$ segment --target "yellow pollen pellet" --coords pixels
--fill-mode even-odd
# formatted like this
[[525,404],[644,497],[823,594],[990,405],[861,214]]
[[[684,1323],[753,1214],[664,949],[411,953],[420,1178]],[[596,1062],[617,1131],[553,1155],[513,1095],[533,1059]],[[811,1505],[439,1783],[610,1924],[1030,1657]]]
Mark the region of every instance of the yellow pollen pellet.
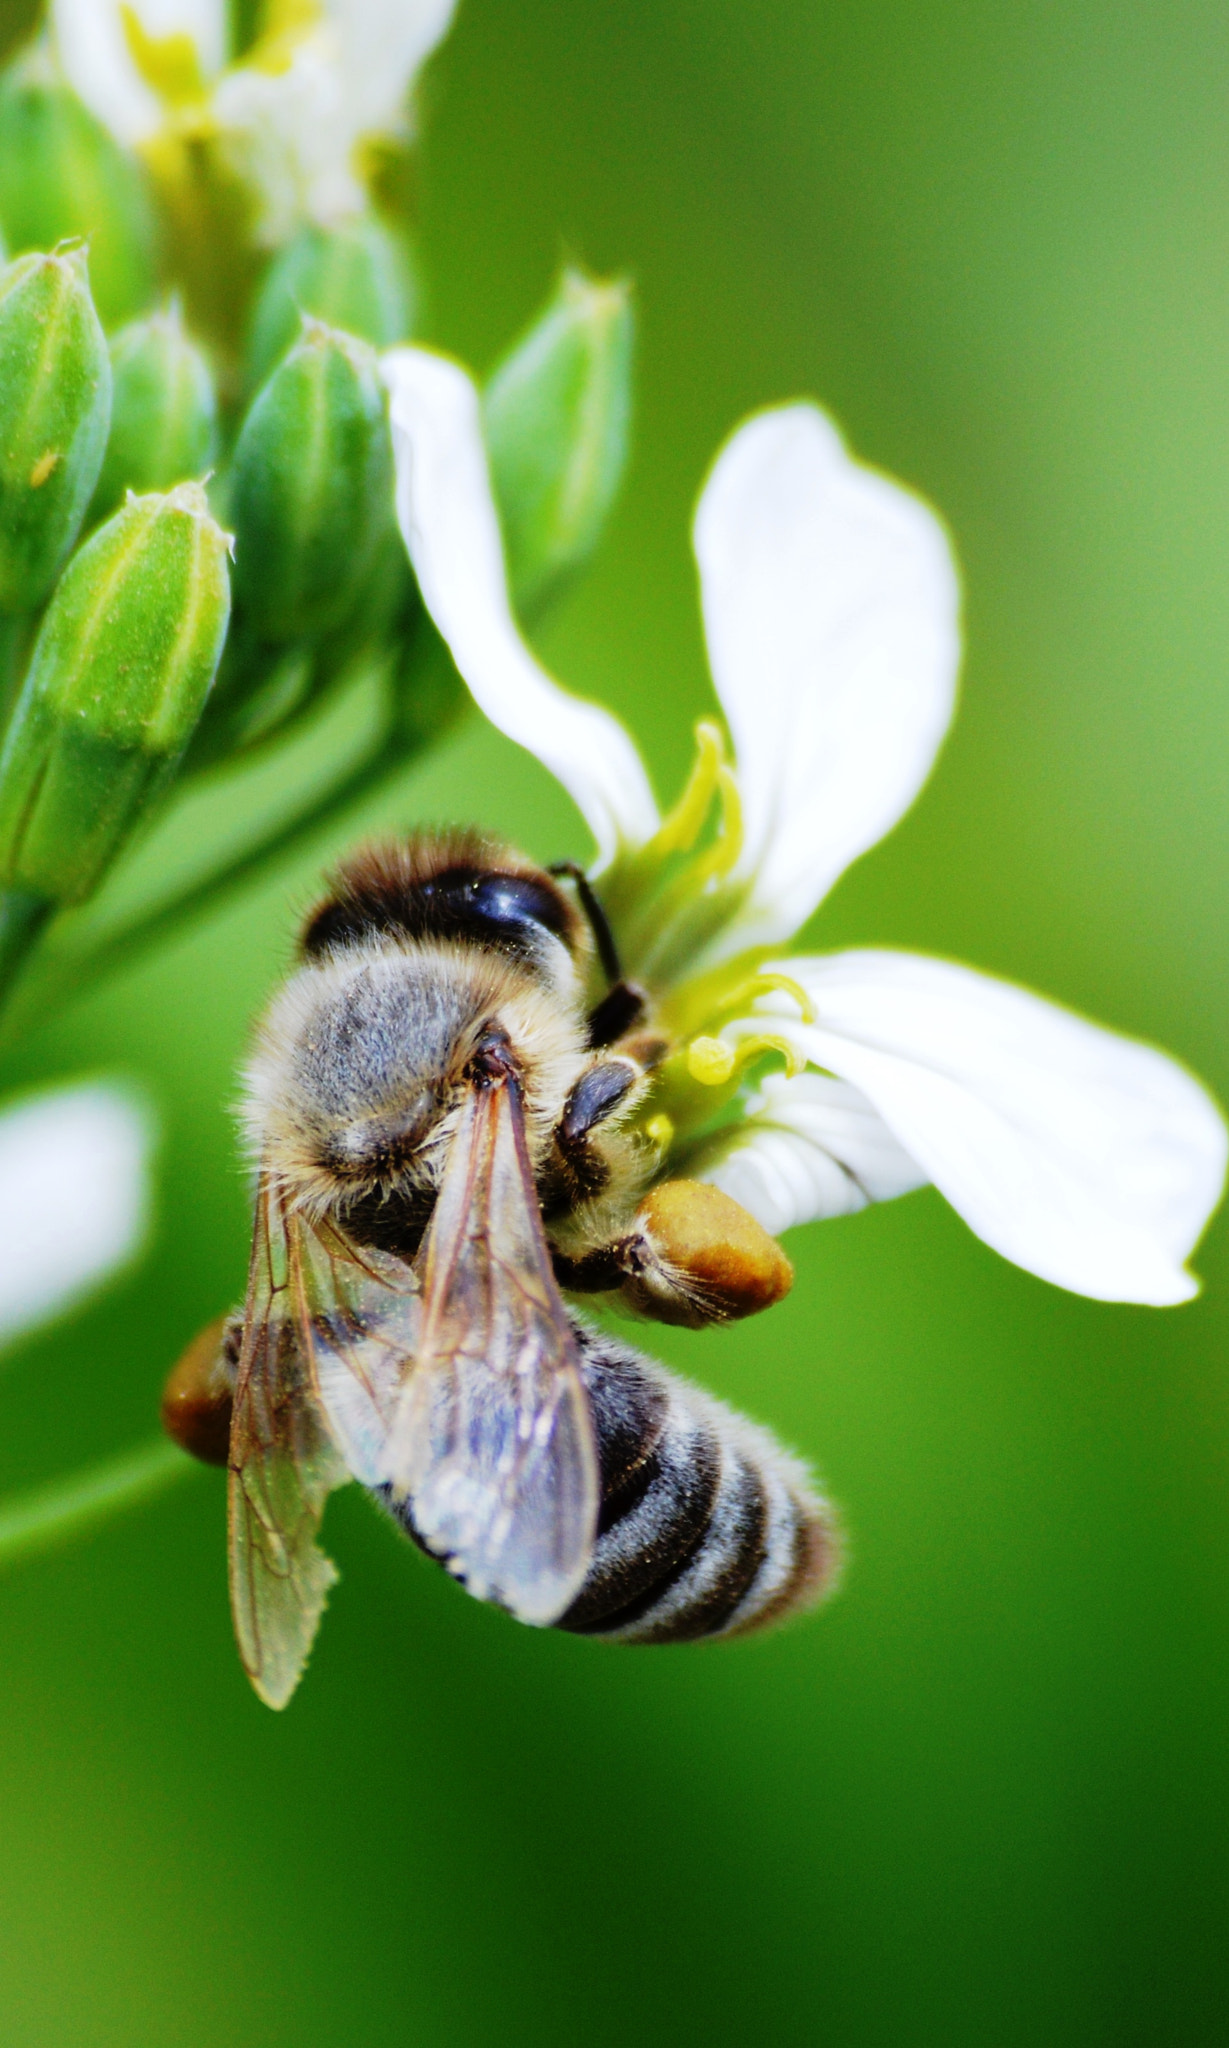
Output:
[[736,1057],[733,1049],[717,1037],[699,1036],[690,1043],[687,1058],[688,1070],[693,1079],[705,1086],[717,1086],[729,1080],[735,1069]]
[[664,1150],[668,1149],[674,1137],[674,1125],[670,1117],[663,1113],[657,1113],[645,1123],[645,1134],[653,1144]]

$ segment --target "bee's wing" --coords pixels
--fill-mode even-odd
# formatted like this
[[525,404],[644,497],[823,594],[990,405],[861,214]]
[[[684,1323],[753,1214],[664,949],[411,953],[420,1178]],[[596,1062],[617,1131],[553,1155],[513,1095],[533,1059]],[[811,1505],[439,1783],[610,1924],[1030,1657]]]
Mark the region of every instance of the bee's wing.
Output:
[[[301,1675],[336,1571],[316,1541],[327,1495],[351,1476],[350,1458],[372,1461],[382,1449],[381,1413],[392,1412],[388,1386],[378,1386],[349,1334],[361,1328],[338,1277],[348,1264],[329,1243],[285,1210],[277,1191],[262,1179],[257,1199],[253,1251],[231,1426],[229,1488],[230,1581],[233,1617],[242,1660],[259,1696],[276,1709],[286,1705]],[[321,1393],[321,1363],[327,1366],[335,1399],[326,1406]]]
[[426,1246],[422,1326],[417,1358],[407,1376],[388,1443],[386,1474],[396,1495],[409,1498],[417,1532],[477,1597],[498,1601],[527,1623],[548,1624],[567,1608],[584,1579],[592,1556],[599,1491],[595,1437],[576,1344],[552,1270],[527,1150],[520,1087],[510,1071],[468,1093],[450,1150]]

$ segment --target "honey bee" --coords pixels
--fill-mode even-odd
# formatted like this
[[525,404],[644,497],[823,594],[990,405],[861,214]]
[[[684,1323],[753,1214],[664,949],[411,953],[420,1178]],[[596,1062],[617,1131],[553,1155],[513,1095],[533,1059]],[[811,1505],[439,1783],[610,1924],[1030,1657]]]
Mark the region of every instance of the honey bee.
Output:
[[316,1541],[328,1493],[355,1478],[472,1593],[529,1622],[625,1641],[675,1641],[749,1631],[817,1599],[833,1580],[838,1550],[834,1519],[803,1467],[761,1430],[569,1309],[563,1291],[605,1293],[640,1315],[694,1327],[750,1313],[780,1298],[793,1277],[782,1251],[749,1215],[716,1188],[682,1180],[649,1185],[659,1153],[634,1124],[665,1048],[644,993],[623,980],[602,908],[577,869],[544,870],[476,832],[443,832],[364,851],[345,864],[302,928],[299,964],[263,1018],[246,1077],[245,1118],[258,1169],[253,1247],[244,1309],[202,1333],[170,1376],[162,1408],[167,1430],[194,1455],[229,1466],[230,1586],[239,1651],[258,1694],[281,1707],[300,1678],[335,1571]]

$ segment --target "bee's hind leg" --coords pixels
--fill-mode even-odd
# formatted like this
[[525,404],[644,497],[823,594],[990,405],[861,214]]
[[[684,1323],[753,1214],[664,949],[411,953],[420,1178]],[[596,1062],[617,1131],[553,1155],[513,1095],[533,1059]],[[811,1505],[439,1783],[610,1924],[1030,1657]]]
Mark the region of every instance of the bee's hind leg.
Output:
[[662,1182],[644,1194],[628,1230],[614,1240],[572,1258],[556,1251],[553,1262],[560,1285],[575,1292],[610,1292],[635,1313],[665,1323],[695,1328],[742,1318],[774,1304],[791,1289],[794,1271],[786,1255],[753,1216],[732,1198],[710,1184],[679,1179]]

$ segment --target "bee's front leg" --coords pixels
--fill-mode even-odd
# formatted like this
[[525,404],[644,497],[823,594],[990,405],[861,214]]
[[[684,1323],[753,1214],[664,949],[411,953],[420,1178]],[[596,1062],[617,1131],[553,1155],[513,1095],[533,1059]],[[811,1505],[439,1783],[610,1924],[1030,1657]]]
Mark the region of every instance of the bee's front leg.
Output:
[[561,1286],[575,1291],[615,1293],[631,1311],[658,1321],[693,1328],[739,1319],[774,1304],[788,1293],[793,1281],[793,1267],[776,1242],[740,1204],[710,1184],[674,1179],[660,1184],[642,1198],[629,1229],[611,1241],[573,1257],[555,1252],[555,1272]]
[[548,1175],[549,1192],[545,1204],[549,1211],[570,1209],[603,1193],[610,1178],[609,1162],[596,1135],[618,1111],[628,1106],[633,1094],[645,1077],[645,1067],[633,1057],[610,1055],[594,1062],[581,1073],[569,1092],[554,1132],[553,1154]]

